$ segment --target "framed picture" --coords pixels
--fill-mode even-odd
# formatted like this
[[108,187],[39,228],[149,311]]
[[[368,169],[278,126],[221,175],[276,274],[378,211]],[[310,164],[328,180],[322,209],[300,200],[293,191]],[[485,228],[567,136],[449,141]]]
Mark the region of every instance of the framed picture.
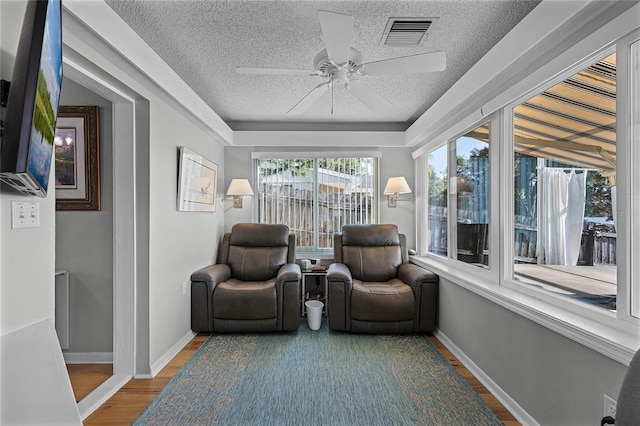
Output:
[[180,147],[179,152],[180,161],[179,163],[178,196],[177,209],[180,211],[191,211],[216,212],[217,179],[218,169],[217,164],[184,147]]
[[99,140],[98,135],[99,123],[98,106],[59,106],[54,140],[56,211],[100,211],[100,175]]

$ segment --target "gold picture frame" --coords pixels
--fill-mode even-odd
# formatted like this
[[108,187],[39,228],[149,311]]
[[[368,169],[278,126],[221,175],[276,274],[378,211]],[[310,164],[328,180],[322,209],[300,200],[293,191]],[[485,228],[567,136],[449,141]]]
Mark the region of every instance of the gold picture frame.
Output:
[[101,210],[100,183],[99,119],[98,106],[59,106],[54,143],[56,211],[97,211]]

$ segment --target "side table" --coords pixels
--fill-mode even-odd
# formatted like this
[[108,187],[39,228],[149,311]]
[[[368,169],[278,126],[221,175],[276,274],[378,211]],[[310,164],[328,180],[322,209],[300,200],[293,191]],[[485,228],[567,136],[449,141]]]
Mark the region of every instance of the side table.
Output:
[[327,305],[326,301],[327,291],[327,281],[326,277],[327,271],[326,269],[318,270],[313,270],[309,269],[307,270],[302,270],[302,287],[301,292],[302,296],[301,307],[301,311],[302,317],[306,317],[306,309],[305,302],[309,300],[318,300],[324,303],[323,312],[323,316],[326,317],[327,313]]

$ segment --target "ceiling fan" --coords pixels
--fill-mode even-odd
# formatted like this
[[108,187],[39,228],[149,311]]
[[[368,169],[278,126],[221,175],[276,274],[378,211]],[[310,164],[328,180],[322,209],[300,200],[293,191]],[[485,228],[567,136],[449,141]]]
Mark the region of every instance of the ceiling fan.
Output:
[[327,11],[318,11],[322,35],[326,48],[319,52],[314,59],[314,70],[275,68],[264,68],[242,67],[235,68],[238,74],[290,75],[314,75],[330,79],[320,84],[289,110],[286,114],[302,114],[328,90],[343,85],[349,93],[374,112],[381,112],[392,106],[388,100],[361,81],[361,77],[367,76],[444,71],[446,67],[446,57],[444,51],[439,51],[389,59],[366,63],[362,63],[362,54],[351,46],[354,22],[353,16]]

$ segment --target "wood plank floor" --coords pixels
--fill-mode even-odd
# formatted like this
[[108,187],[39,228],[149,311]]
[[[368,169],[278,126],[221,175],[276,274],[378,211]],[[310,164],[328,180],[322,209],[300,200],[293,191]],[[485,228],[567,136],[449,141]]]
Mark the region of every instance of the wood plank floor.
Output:
[[[175,357],[170,362],[154,379],[132,379],[112,397],[83,422],[87,426],[96,425],[131,425],[175,374],[202,344],[208,338],[209,334],[199,334]],[[515,426],[520,424],[508,411],[458,360],[436,337],[430,335],[430,340],[458,372],[473,388],[506,426]],[[78,382],[83,380],[81,374],[71,374],[71,379],[75,394],[76,386],[86,390],[87,384]],[[74,366],[70,364],[69,369],[74,370]],[[91,380],[84,379],[85,383]]]
[[112,364],[67,364],[67,368],[72,385],[75,398],[77,402],[81,400],[112,376],[113,372],[113,368]]
[[483,386],[480,382],[435,336],[428,336],[434,345],[456,370],[460,376],[464,378],[478,394],[488,406],[506,426],[517,426],[522,425],[496,398],[487,388]]

